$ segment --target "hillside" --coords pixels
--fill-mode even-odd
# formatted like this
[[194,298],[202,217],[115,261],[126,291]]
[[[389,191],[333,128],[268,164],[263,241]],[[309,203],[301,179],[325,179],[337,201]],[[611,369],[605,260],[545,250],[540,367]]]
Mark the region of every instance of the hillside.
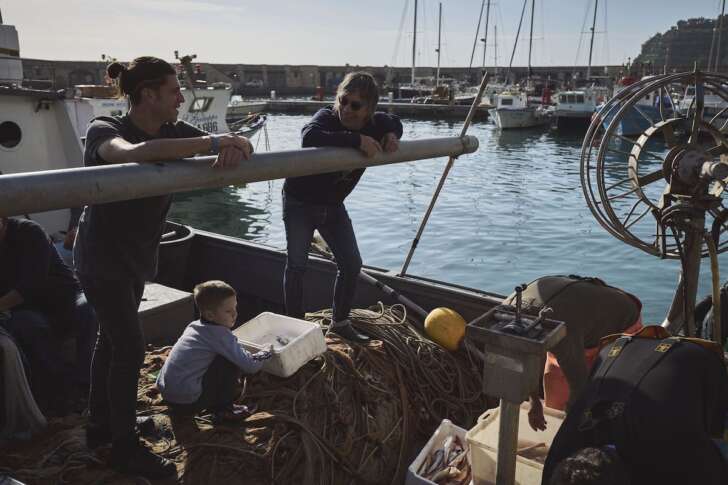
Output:
[[[698,61],[698,67],[703,69],[707,68],[713,30],[717,24],[717,19],[694,18],[679,21],[665,33],[658,33],[653,36],[642,45],[641,53],[633,60],[638,63],[650,63],[658,69],[667,64],[668,69],[678,68],[689,69]],[[728,69],[728,18],[724,18],[722,25],[722,33],[719,65],[721,70]],[[717,49],[714,48],[714,56]]]

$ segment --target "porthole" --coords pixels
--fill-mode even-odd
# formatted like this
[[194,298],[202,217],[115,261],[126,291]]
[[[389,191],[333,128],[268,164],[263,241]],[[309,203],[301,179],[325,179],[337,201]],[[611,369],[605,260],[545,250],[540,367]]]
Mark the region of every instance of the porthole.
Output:
[[0,145],[6,148],[15,148],[21,141],[22,137],[22,133],[19,125],[11,121],[5,121],[0,124]]

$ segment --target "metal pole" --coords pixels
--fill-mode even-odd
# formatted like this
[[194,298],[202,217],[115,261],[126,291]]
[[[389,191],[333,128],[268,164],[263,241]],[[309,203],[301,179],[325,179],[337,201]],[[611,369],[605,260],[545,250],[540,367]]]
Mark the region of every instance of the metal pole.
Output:
[[593,23],[591,29],[591,35],[590,46],[588,66],[587,75],[587,80],[591,79],[591,71],[592,59],[595,30],[596,20],[597,16],[598,0],[595,0],[595,5],[593,19]]
[[695,336],[695,329],[694,312],[702,254],[702,236],[697,230],[690,230],[684,243],[685,265],[680,274],[680,279],[667,316],[661,325],[675,335],[680,329],[684,328],[686,336],[691,337]]
[[[405,275],[421,236],[428,221],[431,213],[442,189],[445,181],[454,163],[455,156],[450,157],[424,216],[421,222],[416,235],[412,242],[411,246],[399,275],[403,276]],[[465,135],[470,125],[476,110],[481,101],[481,99],[490,75],[486,72],[483,77],[478,93],[469,111],[461,131],[461,137],[466,137]],[[471,138],[469,135],[467,138]]]
[[383,153],[368,159],[358,150],[342,148],[313,148],[256,154],[251,160],[229,169],[214,169],[210,167],[214,157],[141,164],[133,163],[15,174],[0,175],[0,216],[11,216],[86,205],[133,199],[200,189],[221,187],[236,184],[339,171],[446,156],[454,157],[475,151],[479,145],[476,137],[468,136],[435,138],[401,142],[399,150],[393,153]]
[[484,42],[483,47],[483,70],[485,70],[486,60],[486,52],[488,32],[489,22],[489,13],[491,4],[491,0],[488,0],[487,6],[486,17],[485,29],[483,41]]
[[414,5],[414,27],[413,34],[412,57],[412,64],[411,79],[411,83],[414,87],[415,81],[415,76],[416,54],[416,43],[417,21],[417,8],[418,4],[417,0],[415,0]]
[[441,50],[441,35],[442,13],[442,3],[439,3],[439,10],[438,33],[438,46],[436,51],[437,53],[437,63],[436,82],[436,86],[439,86],[440,72]]
[[520,414],[520,404],[501,399],[499,412],[500,416],[496,470],[496,485],[513,485],[515,482],[516,460],[518,433],[518,429]]

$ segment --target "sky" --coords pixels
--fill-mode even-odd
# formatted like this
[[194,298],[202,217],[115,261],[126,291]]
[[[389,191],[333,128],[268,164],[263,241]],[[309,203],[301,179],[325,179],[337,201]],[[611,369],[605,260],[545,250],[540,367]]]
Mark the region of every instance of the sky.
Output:
[[[261,64],[296,64],[380,66],[384,65],[411,66],[415,0],[145,0],[0,0],[0,10],[5,24],[14,25],[19,32],[21,57],[60,60],[100,60],[102,54],[125,61],[141,55],[152,55],[173,61],[175,49],[181,54],[196,54],[198,62]],[[599,0],[593,64],[620,64],[639,54],[642,43],[657,32],[664,32],[681,19],[697,17],[717,17],[721,0]],[[595,0],[536,0],[532,65],[587,65],[589,34]],[[417,65],[435,66],[438,31],[438,3],[442,3],[441,66],[469,66],[482,0],[418,0]],[[496,52],[498,65],[508,65],[523,4],[523,0],[492,0],[486,56],[488,65],[493,65]],[[526,66],[528,52],[530,1],[513,64]],[[473,64],[481,66],[483,42],[479,42]],[[483,37],[484,22],[479,37]],[[497,30],[494,43],[494,24]]]

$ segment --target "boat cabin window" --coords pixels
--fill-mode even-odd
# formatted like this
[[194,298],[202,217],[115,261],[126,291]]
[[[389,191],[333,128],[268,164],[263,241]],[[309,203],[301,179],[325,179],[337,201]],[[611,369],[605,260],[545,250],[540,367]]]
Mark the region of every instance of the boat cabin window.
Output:
[[197,112],[203,112],[207,111],[212,103],[213,97],[198,97],[192,101],[189,111],[190,113]]
[[685,96],[694,96],[695,94],[695,88],[693,85],[692,87],[688,87],[686,91]]
[[22,133],[19,125],[11,121],[7,121],[0,123],[0,145],[6,148],[14,148],[19,144],[22,138]]
[[501,101],[501,105],[506,106],[514,105],[513,104],[513,99],[511,98],[503,98],[499,101]]
[[560,95],[559,98],[559,102],[562,103],[566,103],[566,96],[564,95]]
[[577,95],[576,98],[576,103],[579,104],[583,104],[585,101],[584,95]]

